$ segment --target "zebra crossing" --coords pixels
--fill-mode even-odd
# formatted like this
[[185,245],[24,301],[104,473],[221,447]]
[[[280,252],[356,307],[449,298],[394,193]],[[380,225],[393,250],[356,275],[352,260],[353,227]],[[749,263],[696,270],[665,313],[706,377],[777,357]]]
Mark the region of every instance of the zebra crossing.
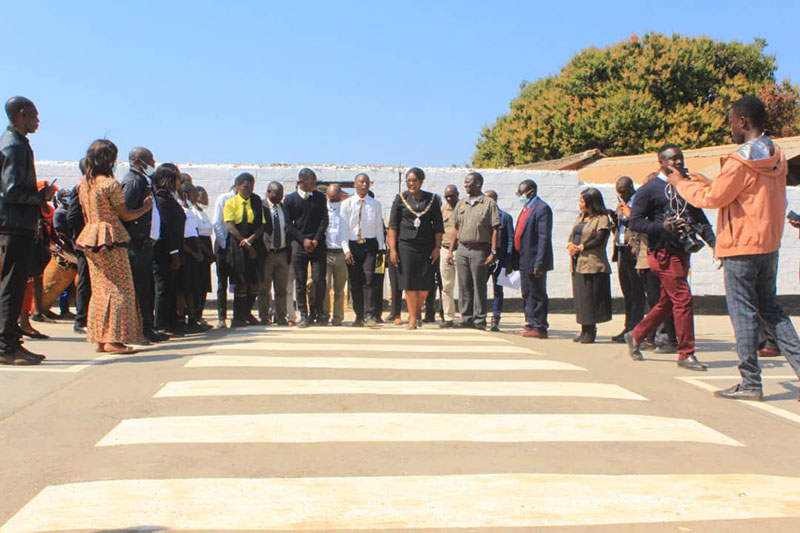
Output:
[[[407,447],[403,459],[413,466],[420,445],[456,456],[467,445],[486,449],[488,458],[509,447],[526,447],[556,456],[571,447],[587,451],[598,445],[613,456],[644,444],[665,453],[685,447],[719,455],[746,448],[746,444],[696,419],[665,415],[647,395],[616,383],[597,381],[586,367],[552,358],[508,337],[475,331],[405,330],[389,326],[380,331],[344,328],[236,332],[190,356],[169,381],[151,385],[154,415],[118,420],[95,444],[94,453],[116,453],[115,458],[146,445],[179,463],[183,454],[200,446],[269,449],[264,462],[287,460],[295,446],[310,451],[345,445],[367,457],[387,445]],[[111,477],[47,486],[0,528],[8,533],[83,530],[304,530],[525,528],[799,517],[800,478],[737,472],[632,471],[623,460],[613,473],[539,471],[522,465],[515,472],[465,460],[457,472],[391,473],[363,466],[349,475],[319,475],[300,467],[296,476],[199,476],[177,467],[148,478]],[[347,398],[347,409],[333,401],[324,409],[302,410],[313,398]],[[476,400],[492,402],[490,412],[471,408]],[[423,399],[435,399],[439,407],[419,408]],[[441,405],[448,401],[460,402],[444,413]],[[567,408],[592,402],[593,409]],[[222,404],[227,412],[220,414],[211,408]],[[182,406],[179,412],[169,414],[170,406]],[[547,464],[547,457],[537,457],[537,465]],[[290,400],[294,408],[280,410]]]

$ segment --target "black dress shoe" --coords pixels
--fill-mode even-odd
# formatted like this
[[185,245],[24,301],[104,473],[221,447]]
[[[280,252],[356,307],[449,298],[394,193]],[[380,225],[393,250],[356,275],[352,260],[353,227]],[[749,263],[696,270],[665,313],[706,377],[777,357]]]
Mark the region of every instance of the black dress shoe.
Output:
[[728,399],[733,399],[753,401],[763,401],[763,393],[761,389],[743,388],[740,383],[727,389],[715,391],[713,396]]
[[698,361],[694,355],[690,355],[684,359],[679,359],[677,363],[678,366],[691,370],[698,371],[707,371],[707,365]]
[[287,326],[288,324],[287,320],[285,319],[282,319],[275,321],[275,325],[278,326]]
[[640,343],[635,343],[632,332],[626,332],[623,336],[628,348],[628,353],[632,360],[637,361],[641,361],[644,359],[640,349]]
[[446,321],[439,325],[440,328],[454,328],[455,326],[453,321]]
[[301,328],[305,328],[309,327],[310,324],[309,319],[304,317],[305,318],[301,318],[296,324],[296,327]]
[[624,336],[626,332],[627,331],[624,331],[619,334],[611,337],[611,342],[616,343],[625,344],[625,340]]
[[362,319],[358,318],[353,322],[352,327],[364,327],[364,322]]
[[500,330],[499,326],[500,320],[500,318],[493,317],[491,323],[490,331],[495,332],[499,332]]
[[455,325],[456,328],[465,329],[470,329],[474,328],[474,324],[471,322],[460,322],[456,324]]
[[247,325],[259,325],[259,321],[256,317],[251,314],[246,317],[245,322],[246,320]]
[[437,320],[436,319],[435,315],[431,316],[426,315],[423,320],[423,322],[428,323],[433,323]]
[[248,326],[248,324],[246,320],[241,320],[235,319],[230,322],[230,328],[243,328]]
[[161,336],[156,333],[156,332],[152,330],[147,330],[149,331],[144,331],[143,334],[146,340],[151,343],[157,343],[162,342]]

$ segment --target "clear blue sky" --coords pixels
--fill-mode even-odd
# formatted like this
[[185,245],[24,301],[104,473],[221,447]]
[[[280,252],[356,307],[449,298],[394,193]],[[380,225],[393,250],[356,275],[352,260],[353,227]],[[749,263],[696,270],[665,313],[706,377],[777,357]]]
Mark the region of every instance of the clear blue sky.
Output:
[[749,42],[755,37],[765,38],[779,65],[778,77],[800,82],[800,60],[796,35],[797,2],[675,2],[623,1],[597,2],[491,1],[312,1],[109,0],[75,1],[8,0],[1,3],[4,47],[0,99],[19,94],[33,98],[40,110],[42,125],[32,140],[38,159],[78,159],[92,140],[104,136],[116,142],[124,156],[132,145],[150,146],[159,161],[204,162],[381,164],[431,166],[462,165],[470,160],[482,126],[506,111],[521,82],[557,73],[574,53],[591,46],[604,46],[650,30]]

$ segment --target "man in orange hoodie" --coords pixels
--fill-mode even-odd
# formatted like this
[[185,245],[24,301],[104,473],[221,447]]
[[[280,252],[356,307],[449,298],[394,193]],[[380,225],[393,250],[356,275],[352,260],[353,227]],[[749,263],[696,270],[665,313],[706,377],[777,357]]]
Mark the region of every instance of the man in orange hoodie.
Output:
[[668,179],[690,204],[703,208],[718,208],[716,257],[723,261],[727,305],[736,337],[742,383],[714,393],[716,397],[759,401],[763,399],[760,367],[758,361],[758,315],[774,328],[779,348],[800,378],[800,339],[790,319],[779,304],[776,295],[776,281],[779,250],[784,227],[784,215],[786,208],[786,186],[787,162],[782,150],[763,132],[767,116],[763,102],[754,96],[745,96],[735,102],[729,112],[729,122],[734,143],[743,144],[731,155],[722,159],[721,173],[713,182],[700,175],[691,175],[687,180],[674,168]]

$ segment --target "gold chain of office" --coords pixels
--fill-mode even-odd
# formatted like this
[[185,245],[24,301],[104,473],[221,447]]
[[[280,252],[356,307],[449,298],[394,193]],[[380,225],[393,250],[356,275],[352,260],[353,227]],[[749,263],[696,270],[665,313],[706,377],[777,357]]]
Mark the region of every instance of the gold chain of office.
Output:
[[413,223],[415,228],[419,228],[421,223],[421,219],[420,218],[429,212],[432,206],[434,201],[433,195],[424,210],[418,212],[413,209],[405,198],[403,194],[400,194],[401,199],[405,206],[411,213],[415,215],[415,219]]

